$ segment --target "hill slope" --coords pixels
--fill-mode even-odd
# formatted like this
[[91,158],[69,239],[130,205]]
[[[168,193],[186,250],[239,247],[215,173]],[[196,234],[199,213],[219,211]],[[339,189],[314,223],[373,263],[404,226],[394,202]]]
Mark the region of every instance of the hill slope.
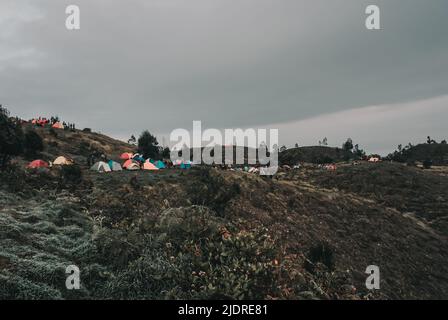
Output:
[[343,149],[324,146],[306,146],[308,147],[303,147],[288,149],[284,151],[279,154],[279,160],[281,164],[295,165],[301,162],[314,163],[325,163],[340,162],[349,160],[355,158],[354,154],[348,151],[343,150]]
[[[0,174],[0,298],[125,298],[163,299],[167,298],[324,299],[404,299],[446,298],[448,294],[448,231],[447,226],[448,177],[444,174],[391,163],[340,166],[336,172],[308,168],[280,173],[272,179],[242,172],[199,167],[185,171],[176,169],[154,172],[124,172],[100,174],[84,170],[82,180],[74,182],[64,179],[63,170],[54,167],[49,173],[25,172],[20,168]],[[47,132],[41,132],[47,143],[58,142],[45,151],[52,158],[60,153],[83,159],[78,142],[100,147],[112,157],[131,147],[101,135],[78,132],[58,132],[58,137],[49,137]],[[82,289],[76,292],[65,288],[65,267],[71,264],[80,266]],[[373,264],[378,265],[381,271],[381,289],[376,291],[365,289],[366,267]]]
[[57,157],[62,155],[72,158],[82,165],[85,164],[88,156],[93,153],[103,153],[113,160],[118,160],[120,155],[125,152],[136,152],[136,147],[119,140],[117,140],[102,134],[93,132],[86,132],[79,130],[72,131],[70,130],[52,129],[39,127],[33,125],[25,125],[23,130],[35,130],[43,139],[46,147],[43,155],[45,160],[53,160]]
[[405,162],[423,162],[426,160],[431,160],[434,165],[448,165],[448,144],[444,143],[433,143],[431,144],[420,144],[404,149],[399,152],[398,151],[388,156],[395,160]]

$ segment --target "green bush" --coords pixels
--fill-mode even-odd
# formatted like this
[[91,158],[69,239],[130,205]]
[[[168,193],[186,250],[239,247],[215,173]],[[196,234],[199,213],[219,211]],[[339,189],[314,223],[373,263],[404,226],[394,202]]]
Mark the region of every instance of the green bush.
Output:
[[318,263],[321,263],[326,266],[329,270],[333,270],[335,266],[335,262],[334,251],[332,247],[326,243],[319,243],[309,249],[307,256],[307,260],[305,262],[305,269],[310,272],[314,272],[315,268]]
[[428,160],[423,161],[423,168],[425,169],[429,169],[431,168],[433,163],[432,161],[427,159]]
[[24,139],[22,129],[19,123],[11,119],[10,116],[9,111],[0,105],[0,170],[5,170],[10,161],[11,157],[20,155],[23,150],[23,145]]
[[212,169],[208,167],[200,167],[194,169],[193,174],[197,176],[197,179],[190,179],[193,181],[186,187],[192,204],[197,205],[206,206],[214,210],[218,215],[223,216],[225,208],[232,199],[239,195],[241,191],[239,184],[226,182],[224,178],[216,172],[212,172]]
[[65,165],[61,166],[60,171],[60,182],[61,186],[72,188],[76,188],[83,180],[83,176],[81,168],[77,165],[76,164],[72,165]]
[[33,130],[26,132],[24,140],[24,153],[27,158],[30,159],[37,157],[44,148],[44,144],[42,139],[38,133],[37,133]]
[[[264,228],[248,231],[240,231],[231,224],[226,224],[207,207],[193,206],[184,208],[170,209],[162,213],[152,235],[145,237],[145,242],[135,243],[123,251],[130,253],[136,248],[143,248],[142,253],[134,260],[130,259],[128,266],[119,271],[109,280],[102,293],[102,297],[114,299],[203,299],[221,297],[240,299],[263,299],[269,294],[280,294],[275,284],[279,269],[275,259],[276,246]],[[108,247],[121,250],[127,245],[111,243]],[[118,257],[124,253],[112,251],[111,256]],[[125,239],[122,234],[119,239]]]

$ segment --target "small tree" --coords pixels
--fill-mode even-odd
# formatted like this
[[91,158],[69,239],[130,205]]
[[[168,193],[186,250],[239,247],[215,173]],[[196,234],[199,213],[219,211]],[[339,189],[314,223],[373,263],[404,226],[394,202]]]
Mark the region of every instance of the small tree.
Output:
[[351,138],[348,138],[346,142],[342,145],[342,148],[346,151],[352,151],[352,150],[354,146],[353,147],[353,142]]
[[38,134],[33,130],[31,131],[26,132],[24,140],[24,152],[26,157],[28,158],[32,158],[36,156],[42,151],[43,151],[44,147],[43,141],[39,134]]
[[143,155],[144,158],[151,158],[155,159],[159,158],[159,151],[158,142],[156,138],[156,137],[151,134],[146,129],[140,136],[138,140],[138,152]]
[[130,139],[128,139],[128,144],[130,144],[135,145],[137,141],[136,140],[135,136],[133,135],[132,134]]
[[12,120],[9,116],[9,111],[5,108],[0,105],[0,170],[5,170],[12,156],[16,156],[21,154],[23,150],[23,133],[21,127],[19,123]]
[[165,147],[164,149],[163,147],[162,154],[162,158],[165,159],[169,159],[170,157],[171,152],[169,148],[170,147]]
[[357,143],[354,147],[353,152],[358,158],[362,158],[366,155],[364,150],[360,149],[358,144]]

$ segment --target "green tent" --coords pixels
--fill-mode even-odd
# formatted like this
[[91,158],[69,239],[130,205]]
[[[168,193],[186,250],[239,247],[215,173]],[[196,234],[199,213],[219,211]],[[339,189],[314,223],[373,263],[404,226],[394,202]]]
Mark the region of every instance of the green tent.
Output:
[[158,160],[155,164],[157,168],[162,169],[166,168],[165,164],[160,160]]
[[109,166],[112,171],[122,171],[122,168],[120,164],[114,161],[110,160],[108,163]]

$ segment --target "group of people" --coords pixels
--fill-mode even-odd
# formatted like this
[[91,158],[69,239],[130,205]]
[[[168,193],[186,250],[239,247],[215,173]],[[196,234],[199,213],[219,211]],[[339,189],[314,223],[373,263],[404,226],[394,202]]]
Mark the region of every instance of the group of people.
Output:
[[106,164],[109,160],[107,156],[103,153],[95,152],[96,153],[91,153],[87,158],[87,165],[90,167],[98,161],[106,162]]

